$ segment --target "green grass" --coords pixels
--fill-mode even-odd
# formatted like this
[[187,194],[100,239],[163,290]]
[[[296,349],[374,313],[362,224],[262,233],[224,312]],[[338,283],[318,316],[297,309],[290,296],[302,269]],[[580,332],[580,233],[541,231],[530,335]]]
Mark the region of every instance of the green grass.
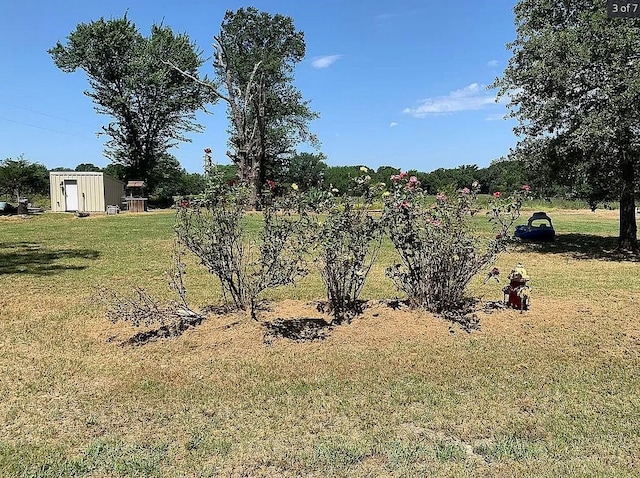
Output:
[[[522,315],[513,310],[480,315],[482,330],[468,335],[429,314],[372,307],[350,325],[339,327],[324,341],[298,344],[281,340],[265,346],[261,327],[245,317],[212,317],[183,336],[138,347],[121,347],[117,343],[137,330],[104,320],[104,307],[91,298],[101,285],[123,292],[138,284],[163,300],[171,297],[164,274],[172,253],[172,213],[78,217],[60,213],[27,218],[0,218],[0,276],[4,283],[0,304],[0,476],[14,477],[421,476],[637,476],[640,441],[636,420],[640,413],[640,336],[637,324],[640,296],[637,262],[606,253],[617,232],[616,212],[560,211],[551,214],[560,236],[554,245],[514,247],[497,261],[504,275],[515,262],[523,261],[533,279],[532,309]],[[301,304],[324,297],[321,283],[315,271],[297,287],[268,291],[274,313],[292,312],[277,301],[294,298]],[[220,302],[218,284],[191,260],[187,276],[190,298],[197,306]],[[393,250],[386,242],[363,295],[372,301],[397,295],[384,273],[384,266],[393,260]],[[471,291],[487,300],[500,300],[502,284],[473,281]]]

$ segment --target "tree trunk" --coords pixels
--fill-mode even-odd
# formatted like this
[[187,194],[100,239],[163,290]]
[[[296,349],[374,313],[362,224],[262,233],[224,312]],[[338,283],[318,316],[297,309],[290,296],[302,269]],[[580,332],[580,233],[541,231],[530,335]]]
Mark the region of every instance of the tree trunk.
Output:
[[620,249],[633,250],[638,250],[636,217],[635,204],[635,174],[633,157],[623,151],[620,166],[620,171],[622,183],[620,198],[619,245]]
[[252,189],[251,206],[254,211],[262,211],[262,184],[259,177],[253,179],[251,187]]

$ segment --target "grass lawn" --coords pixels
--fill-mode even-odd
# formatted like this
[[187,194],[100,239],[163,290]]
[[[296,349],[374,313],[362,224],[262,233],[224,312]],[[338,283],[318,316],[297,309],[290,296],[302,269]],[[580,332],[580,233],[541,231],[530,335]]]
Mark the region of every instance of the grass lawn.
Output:
[[[558,210],[551,213],[560,239],[556,243],[537,247],[517,246],[499,258],[502,284],[474,279],[471,292],[488,301],[501,299],[506,273],[517,262],[523,262],[532,277],[532,306],[529,312],[505,311],[479,314],[481,330],[469,334],[424,312],[392,309],[379,301],[397,296],[383,269],[393,260],[393,250],[387,243],[364,291],[370,307],[350,324],[333,329],[325,340],[300,343],[278,338],[265,344],[263,326],[242,315],[212,316],[180,337],[137,346],[118,345],[139,330],[105,320],[105,308],[92,297],[102,285],[126,293],[134,284],[167,301],[171,295],[164,272],[171,260],[173,215],[167,212],[79,218],[61,213],[0,220],[0,477],[121,477],[366,476],[375,477],[474,476],[623,477],[640,476],[640,264],[632,258],[610,257],[617,232],[617,211]],[[297,287],[268,291],[269,307],[261,318],[323,317],[310,302],[324,298],[318,273],[312,273]],[[221,301],[216,281],[193,263],[186,274],[190,300],[197,308]]]

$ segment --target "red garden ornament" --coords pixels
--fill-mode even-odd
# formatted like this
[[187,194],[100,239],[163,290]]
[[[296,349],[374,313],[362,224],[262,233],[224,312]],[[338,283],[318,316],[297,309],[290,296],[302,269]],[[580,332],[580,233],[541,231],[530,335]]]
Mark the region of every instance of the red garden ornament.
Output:
[[531,287],[528,285],[530,278],[526,270],[522,264],[518,263],[511,271],[508,277],[509,281],[509,285],[505,286],[503,290],[506,306],[523,311],[529,309]]

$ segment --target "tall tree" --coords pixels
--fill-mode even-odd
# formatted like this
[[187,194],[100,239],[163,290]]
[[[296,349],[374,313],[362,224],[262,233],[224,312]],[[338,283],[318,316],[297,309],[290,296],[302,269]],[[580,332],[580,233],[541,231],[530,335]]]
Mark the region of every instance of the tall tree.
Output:
[[286,168],[284,164],[295,154],[295,145],[301,142],[317,143],[317,138],[308,130],[308,122],[317,117],[293,83],[294,68],[304,57],[306,49],[303,32],[296,30],[291,18],[280,14],[272,15],[250,7],[226,12],[219,35],[215,37],[213,67],[223,91],[220,95],[227,103],[230,123],[230,150],[226,153],[238,169],[239,178],[253,186],[254,196],[254,206],[258,204],[258,195],[269,176],[273,177]]
[[511,116],[520,120],[515,132],[523,137],[513,156],[527,158],[556,179],[576,182],[591,201],[616,196],[620,202],[619,246],[623,248],[636,249],[638,245],[635,212],[635,197],[637,193],[640,143],[640,19],[624,18],[608,18],[605,0],[521,0],[514,7],[517,38],[508,46],[513,55],[502,77],[497,79],[494,85],[500,88],[499,95],[510,97]]
[[66,72],[73,72],[79,69],[86,73],[91,89],[85,92],[94,102],[99,113],[111,116],[113,120],[101,129],[109,138],[104,153],[115,162],[126,166],[127,179],[141,179],[148,182],[157,160],[180,141],[190,141],[184,134],[190,131],[201,131],[201,126],[195,122],[195,112],[215,98],[200,83],[168,66],[168,62],[195,76],[203,61],[195,46],[185,34],[176,34],[166,25],[152,25],[150,36],[143,37],[126,15],[121,19],[101,20],[79,25],[68,37],[66,46],[59,42],[49,51],[57,67]]

